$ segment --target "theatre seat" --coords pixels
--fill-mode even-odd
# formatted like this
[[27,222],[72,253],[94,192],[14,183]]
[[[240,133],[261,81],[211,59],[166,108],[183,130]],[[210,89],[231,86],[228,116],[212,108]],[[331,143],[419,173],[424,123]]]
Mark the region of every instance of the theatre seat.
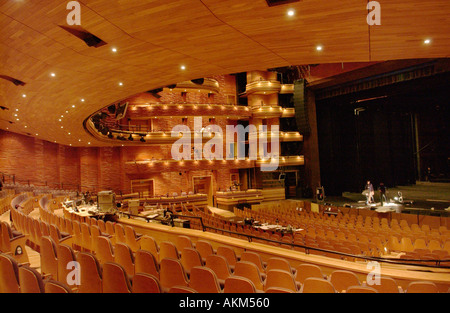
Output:
[[312,264],[301,264],[297,266],[296,271],[295,280],[300,283],[303,284],[305,280],[305,279],[314,277],[315,278],[323,279],[326,277],[325,276],[322,272],[321,268],[319,266]]
[[132,281],[132,292],[135,293],[161,293],[161,287],[158,278],[150,274],[146,273],[136,273],[133,278]]
[[159,255],[160,263],[163,259],[167,258],[178,259],[180,258],[180,254],[174,243],[173,243],[169,241],[162,241],[159,246]]
[[347,288],[345,292],[348,293],[377,293],[379,292],[375,289],[371,287],[367,286],[351,286]]
[[103,264],[102,281],[102,285],[103,293],[131,293],[131,283],[129,278],[123,266],[119,264],[112,262],[107,262]]
[[57,248],[55,243],[51,237],[47,236],[43,236],[41,239],[40,253],[40,257],[41,273],[44,275],[50,275],[53,279],[57,280],[58,270]]
[[19,293],[20,289],[19,280],[19,273],[18,264],[16,260],[11,256],[0,252],[0,293]]
[[437,287],[433,282],[423,281],[418,281],[414,282],[410,282],[406,289],[406,293],[439,293],[439,291]]
[[79,252],[77,256],[77,261],[79,262],[80,270],[80,284],[78,287],[78,293],[103,293],[102,284],[102,269],[100,264],[96,257],[92,254],[88,252]]
[[189,283],[189,287],[193,288],[195,290],[200,293],[219,293],[222,291],[217,278],[216,274],[210,269],[206,267],[195,266],[191,268]]
[[70,246],[63,244],[59,244],[57,247],[57,281],[65,283],[67,281],[67,277],[74,269],[71,267],[68,268],[69,262],[75,262],[76,260],[75,254],[73,250]]
[[159,262],[160,258],[159,257],[159,249],[158,245],[153,237],[147,235],[143,235],[140,240],[141,249],[144,250],[151,252],[157,261]]
[[380,293],[402,293],[403,291],[402,289],[393,278],[381,276],[380,279],[380,284],[373,284],[371,287],[375,289]]
[[190,272],[193,267],[199,266],[203,266],[203,262],[199,252],[196,249],[192,248],[186,248],[188,247],[184,248],[183,249],[181,253],[181,259],[180,259],[184,269],[189,276]]
[[207,256],[212,254],[216,254],[211,244],[208,242],[204,240],[198,240],[196,243],[196,248],[197,250],[200,254],[202,258],[203,262],[205,262]]
[[196,293],[198,292],[189,287],[185,286],[172,286],[168,291],[168,293]]
[[305,279],[301,290],[302,293],[336,293],[336,291],[334,287],[331,282],[322,278],[311,277]]
[[234,275],[244,277],[250,279],[254,285],[257,290],[262,291],[264,290],[264,279],[260,272],[258,267],[253,263],[246,261],[239,261],[238,263],[237,261],[235,268]]
[[168,258],[163,258],[160,263],[160,283],[162,288],[164,292],[175,286],[183,286],[187,287],[189,284],[188,279],[180,261],[178,259]]
[[359,286],[361,285],[359,280],[357,276],[352,272],[344,270],[337,270],[333,272],[332,272],[330,276],[330,281],[338,292],[342,292],[346,290],[350,287],[353,286]]
[[72,293],[72,291],[70,287],[68,285],[61,282],[51,279],[47,281],[46,281],[44,285],[44,292],[47,293]]
[[20,293],[44,293],[45,289],[44,288],[44,284],[43,279],[40,273],[36,270],[30,267],[26,266],[19,266],[19,275]]
[[114,250],[114,262],[121,265],[124,269],[130,279],[134,274],[134,257],[133,253],[130,248],[126,243],[122,243],[120,242],[115,245]]
[[266,279],[264,285],[265,290],[272,287],[278,287],[290,290],[294,292],[298,292],[301,287],[300,283],[296,283],[292,274],[292,273],[284,270],[276,269],[270,269],[266,274]]
[[159,279],[159,265],[155,257],[151,252],[144,250],[139,249],[141,250],[136,251],[135,256],[134,267],[135,265],[134,271],[136,274],[139,273],[143,273],[152,275]]
[[232,276],[228,278],[225,281],[223,292],[226,293],[255,293],[257,292],[255,286],[251,280],[247,278],[238,276]]
[[102,236],[98,236],[97,241],[96,256],[101,265],[107,262],[114,262],[114,250],[113,245],[110,239],[106,237]]
[[205,266],[213,270],[218,278],[219,284],[223,287],[226,279],[232,275],[232,272],[228,263],[225,257],[220,255],[209,255],[206,259],[206,261]]

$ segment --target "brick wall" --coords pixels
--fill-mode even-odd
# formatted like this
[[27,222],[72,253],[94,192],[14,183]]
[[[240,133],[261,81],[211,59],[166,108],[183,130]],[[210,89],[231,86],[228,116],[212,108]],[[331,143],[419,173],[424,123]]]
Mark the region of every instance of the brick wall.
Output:
[[239,171],[236,169],[250,167],[254,164],[246,161],[217,161],[211,162],[207,161],[178,163],[174,162],[160,163],[157,169],[144,165],[138,166],[126,163],[135,160],[170,158],[170,145],[156,146],[102,147],[69,147],[6,131],[0,129],[0,171],[10,175],[15,174],[16,182],[33,184],[37,186],[46,184],[55,188],[62,184],[64,188],[76,188],[73,186],[82,186],[82,190],[107,190],[111,189],[117,192],[129,193],[131,189],[131,180],[148,179],[154,179],[155,194],[162,194],[185,191],[193,191],[193,176],[211,176],[214,190],[230,188],[230,174]]

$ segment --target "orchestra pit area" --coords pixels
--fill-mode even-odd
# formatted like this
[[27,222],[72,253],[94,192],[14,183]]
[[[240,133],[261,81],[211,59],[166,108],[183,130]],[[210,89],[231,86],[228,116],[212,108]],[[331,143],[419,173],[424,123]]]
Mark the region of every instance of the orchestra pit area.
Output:
[[[121,208],[112,216],[85,214],[67,208],[64,203],[78,196],[76,192],[33,188],[14,185],[1,190],[0,292],[6,293],[333,293],[449,293],[450,231],[447,227],[448,218],[397,213],[383,214],[371,210],[319,205],[304,200],[289,200],[266,202],[230,212],[211,207],[181,203],[168,205],[158,204],[152,212],[169,211],[173,214],[167,219],[155,217],[159,214],[144,214],[141,208],[137,214],[129,214],[127,209]],[[67,264],[79,264],[78,269]]]

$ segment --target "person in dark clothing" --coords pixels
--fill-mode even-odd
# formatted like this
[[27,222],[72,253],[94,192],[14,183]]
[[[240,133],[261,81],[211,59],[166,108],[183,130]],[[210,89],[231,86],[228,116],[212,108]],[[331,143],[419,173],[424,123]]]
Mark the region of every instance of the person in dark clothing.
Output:
[[385,203],[387,202],[386,193],[386,188],[383,182],[381,182],[379,186],[379,189],[381,201],[381,202],[382,207],[384,202]]

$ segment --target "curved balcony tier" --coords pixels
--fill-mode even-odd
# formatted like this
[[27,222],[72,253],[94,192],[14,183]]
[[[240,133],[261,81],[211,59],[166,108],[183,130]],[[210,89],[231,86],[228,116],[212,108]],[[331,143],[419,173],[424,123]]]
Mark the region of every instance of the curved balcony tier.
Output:
[[[86,124],[87,129],[93,136],[99,140],[111,143],[133,145],[153,145],[172,144],[184,136],[188,136],[193,140],[196,138],[201,138],[203,143],[207,142],[216,136],[223,136],[224,143],[226,139],[226,129],[223,130],[224,134],[216,133],[209,131],[208,127],[202,129],[202,131],[198,131],[182,132],[170,130],[162,130],[152,131],[143,126],[123,125],[128,128],[115,129],[105,124],[101,123],[97,128],[90,119]],[[256,132],[257,138],[264,135],[269,142],[274,136],[278,136],[279,142],[294,142],[303,140],[303,136],[298,132],[289,131],[285,132],[280,131],[278,132],[269,131],[265,132]]]
[[278,106],[262,105],[264,106],[255,106],[251,107],[251,109],[252,117],[257,118],[282,118],[295,117],[295,108],[285,108]]
[[140,104],[130,104],[127,111],[127,116],[130,118],[137,118],[141,119],[159,117],[183,117],[202,116],[206,117],[213,116],[218,116],[227,117],[231,119],[247,119],[251,117],[252,113],[249,107],[243,106],[224,104],[205,104],[183,103],[161,103],[147,104],[144,103]]

